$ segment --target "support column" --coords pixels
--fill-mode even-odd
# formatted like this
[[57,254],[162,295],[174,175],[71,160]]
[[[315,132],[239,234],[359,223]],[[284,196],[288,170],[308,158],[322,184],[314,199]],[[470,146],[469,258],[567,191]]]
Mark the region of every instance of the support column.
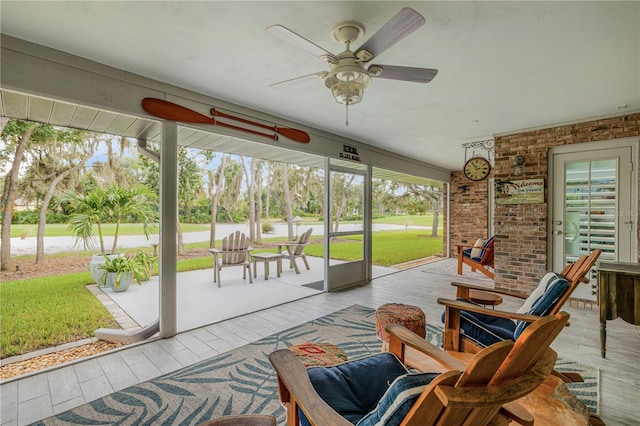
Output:
[[160,231],[159,235],[160,245],[160,263],[159,270],[160,298],[159,303],[160,337],[167,338],[177,334],[177,293],[176,289],[177,279],[176,265],[177,257],[177,244],[176,240],[177,224],[178,161],[177,136],[177,126],[176,122],[164,121],[163,126],[163,134],[160,161]]

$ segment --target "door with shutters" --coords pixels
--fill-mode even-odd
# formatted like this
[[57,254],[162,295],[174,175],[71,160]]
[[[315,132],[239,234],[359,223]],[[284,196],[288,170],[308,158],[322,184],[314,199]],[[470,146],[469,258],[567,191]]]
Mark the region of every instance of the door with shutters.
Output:
[[[552,202],[551,229],[551,247],[554,271],[559,271],[582,255],[587,254],[595,249],[603,250],[599,260],[637,261],[636,217],[637,189],[634,170],[635,146],[637,142],[633,141],[627,144],[618,142],[593,143],[559,147],[551,150],[550,167],[552,173],[551,198]],[[578,286],[572,297],[596,301],[595,286],[595,273],[591,273],[592,286]]]

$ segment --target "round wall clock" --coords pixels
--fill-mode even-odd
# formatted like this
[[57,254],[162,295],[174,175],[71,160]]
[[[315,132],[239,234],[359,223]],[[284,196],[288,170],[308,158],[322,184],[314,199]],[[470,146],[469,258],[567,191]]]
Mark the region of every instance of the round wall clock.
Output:
[[490,173],[491,169],[491,165],[489,161],[482,157],[475,157],[468,160],[465,164],[463,171],[466,178],[472,181],[480,181],[488,177]]

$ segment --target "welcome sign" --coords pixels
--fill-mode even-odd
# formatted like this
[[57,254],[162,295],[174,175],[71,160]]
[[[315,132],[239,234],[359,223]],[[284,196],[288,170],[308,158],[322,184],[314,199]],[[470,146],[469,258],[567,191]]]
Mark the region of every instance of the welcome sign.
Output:
[[515,204],[538,203],[544,203],[544,179],[530,179],[528,180],[517,180],[496,182],[496,203],[501,204]]

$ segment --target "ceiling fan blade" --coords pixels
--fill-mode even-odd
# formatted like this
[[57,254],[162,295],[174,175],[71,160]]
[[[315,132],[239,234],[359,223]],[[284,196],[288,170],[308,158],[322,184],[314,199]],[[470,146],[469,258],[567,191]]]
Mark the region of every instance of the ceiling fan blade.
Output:
[[360,58],[363,62],[367,62],[374,58],[422,26],[425,22],[425,18],[413,9],[409,8],[404,8],[388,21],[361,46],[355,52],[356,57]]
[[321,47],[285,27],[281,25],[275,25],[265,28],[267,32],[316,56],[321,58],[325,57],[334,60],[338,59],[334,55]]
[[389,79],[414,82],[423,83],[428,83],[437,75],[438,71],[437,69],[420,68],[413,67],[397,66],[372,64],[370,65],[368,70],[371,76],[377,78]]
[[277,88],[285,87],[299,82],[313,78],[317,78],[324,79],[329,72],[323,71],[322,72],[318,72],[286,80],[276,83],[270,85],[270,87]]

